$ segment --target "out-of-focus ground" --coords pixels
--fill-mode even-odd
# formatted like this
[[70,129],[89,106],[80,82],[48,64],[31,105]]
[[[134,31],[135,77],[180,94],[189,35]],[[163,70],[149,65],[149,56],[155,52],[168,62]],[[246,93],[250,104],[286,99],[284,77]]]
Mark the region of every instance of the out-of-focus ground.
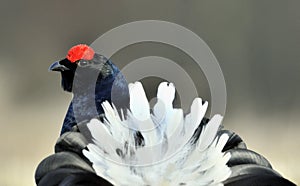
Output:
[[[300,159],[299,129],[300,113],[300,22],[299,1],[289,0],[284,1],[276,0],[255,1],[251,0],[236,1],[232,0],[224,1],[181,0],[123,1],[96,0],[88,1],[43,1],[32,0],[28,1],[2,1],[0,8],[0,19],[1,23],[0,36],[0,134],[1,138],[0,147],[1,151],[0,156],[1,168],[0,185],[7,186],[21,185],[25,186],[34,185],[34,172],[36,167],[41,160],[52,153],[71,96],[60,89],[60,75],[46,71],[50,63],[64,57],[68,49],[75,44],[92,42],[103,33],[119,25],[136,20],[152,19],[163,20],[177,23],[188,28],[200,36],[210,47],[217,58],[223,71],[227,87],[227,111],[223,122],[225,127],[238,133],[245,141],[249,148],[263,155],[272,163],[273,167],[285,177],[296,183],[300,183],[300,174],[298,170]],[[206,81],[193,66],[189,58],[175,49],[147,43],[131,46],[113,56],[114,61],[118,66],[123,66],[136,58],[151,55],[157,55],[170,58],[178,62],[189,72],[198,79],[197,84],[201,96],[205,99],[210,99]]]

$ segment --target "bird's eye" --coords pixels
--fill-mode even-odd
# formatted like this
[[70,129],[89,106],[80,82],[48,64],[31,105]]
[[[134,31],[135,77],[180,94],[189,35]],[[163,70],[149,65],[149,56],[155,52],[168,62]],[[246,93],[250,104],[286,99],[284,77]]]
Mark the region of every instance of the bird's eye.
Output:
[[86,61],[79,61],[78,64],[78,66],[83,67],[87,65],[89,63]]

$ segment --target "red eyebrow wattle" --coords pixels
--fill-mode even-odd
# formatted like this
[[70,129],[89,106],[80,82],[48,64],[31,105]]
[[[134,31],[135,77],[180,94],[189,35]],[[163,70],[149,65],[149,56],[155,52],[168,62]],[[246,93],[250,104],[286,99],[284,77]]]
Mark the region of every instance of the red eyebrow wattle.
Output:
[[75,46],[74,46],[68,51],[67,58],[71,63],[73,63],[81,59],[89,60],[93,59],[95,53],[93,49],[87,45],[83,44],[79,44]]

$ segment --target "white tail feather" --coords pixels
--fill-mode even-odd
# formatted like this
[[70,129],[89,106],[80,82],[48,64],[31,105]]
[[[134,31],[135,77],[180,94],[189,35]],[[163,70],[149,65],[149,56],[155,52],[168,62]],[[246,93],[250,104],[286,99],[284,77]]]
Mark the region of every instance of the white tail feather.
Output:
[[[153,114],[150,114],[149,104],[141,83],[137,82],[129,85],[130,97],[130,110],[127,115],[126,119],[121,119],[116,110],[107,102],[102,103],[105,114],[105,118],[103,122],[95,119],[91,120],[87,125],[92,135],[94,143],[87,146],[88,150],[83,150],[83,154],[93,163],[93,167],[98,175],[115,185],[177,185],[181,184],[192,185],[222,185],[222,181],[226,180],[230,175],[230,170],[226,164],[230,157],[229,153],[224,154],[222,150],[229,138],[227,134],[215,137],[222,120],[221,115],[215,115],[207,124],[202,126],[199,138],[196,142],[192,140],[195,131],[199,126],[208,106],[207,101],[203,104],[201,98],[196,98],[193,102],[191,108],[191,113],[184,117],[182,109],[174,109],[172,105],[175,93],[175,88],[173,84],[164,82],[159,85],[157,95],[158,101],[153,109]],[[139,130],[144,138],[144,146],[135,146],[134,129]],[[148,130],[143,130],[145,126]]]

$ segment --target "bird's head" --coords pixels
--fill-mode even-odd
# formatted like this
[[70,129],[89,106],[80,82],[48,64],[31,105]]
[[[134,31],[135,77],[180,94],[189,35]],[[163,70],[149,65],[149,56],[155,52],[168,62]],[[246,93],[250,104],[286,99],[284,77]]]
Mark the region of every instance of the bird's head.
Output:
[[59,61],[54,62],[49,68],[50,71],[56,71],[61,72],[62,78],[62,87],[65,91],[72,92],[74,78],[76,77],[78,82],[74,85],[79,84],[85,84],[89,83],[89,78],[95,74],[99,77],[97,81],[102,79],[118,70],[107,58],[102,55],[98,54],[90,47],[84,44],[80,44],[72,47],[68,52],[66,58]]

